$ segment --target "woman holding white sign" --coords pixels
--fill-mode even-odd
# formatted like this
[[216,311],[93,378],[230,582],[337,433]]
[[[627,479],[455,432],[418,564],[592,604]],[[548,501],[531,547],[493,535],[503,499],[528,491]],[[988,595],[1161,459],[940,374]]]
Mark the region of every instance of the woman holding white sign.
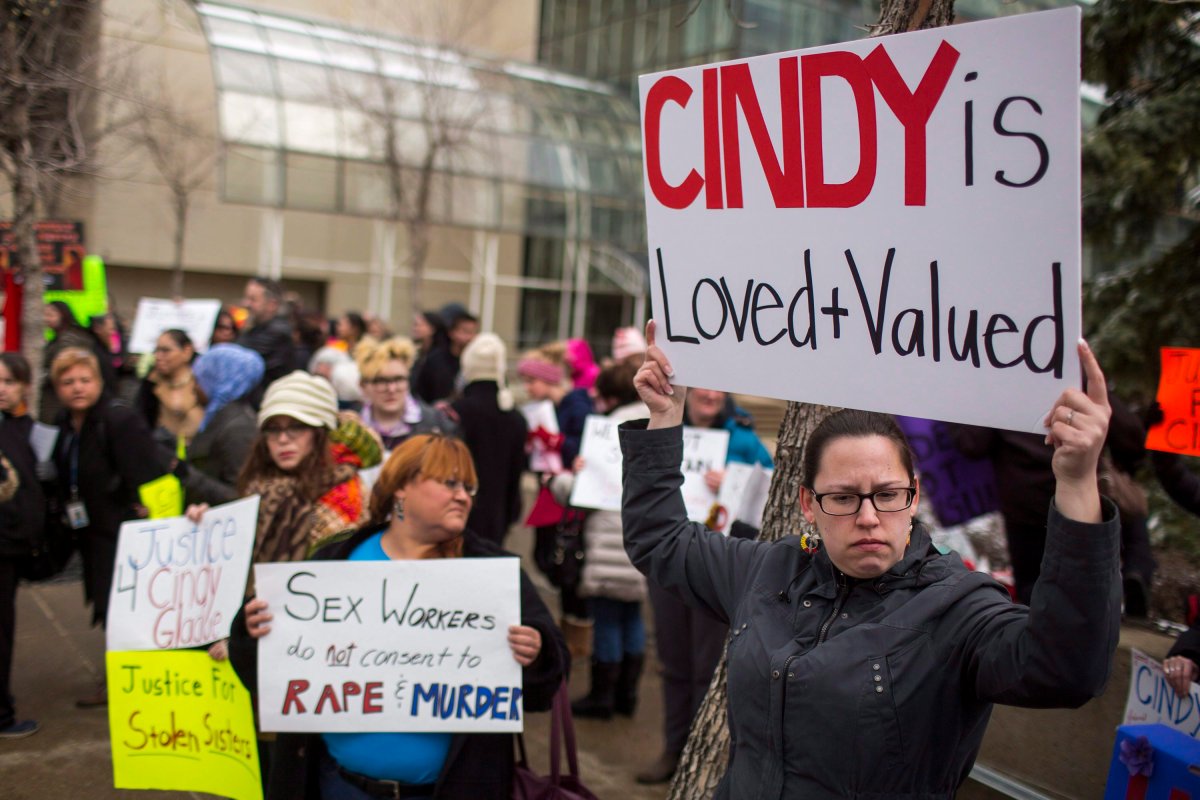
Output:
[[[514,764],[513,741],[510,735],[455,733],[358,733],[354,734],[280,734],[272,751],[267,786],[267,799],[397,797],[448,800],[508,800],[511,796]],[[385,463],[371,499],[372,523],[355,533],[329,542],[313,556],[319,560],[377,561],[411,559],[515,557],[466,530],[466,522],[477,487],[477,475],[468,450],[461,441],[439,435],[419,435],[404,441]],[[521,571],[521,623],[508,628],[508,640],[514,658],[523,668],[522,700],[526,711],[548,710],[569,664],[565,642],[528,577]],[[257,686],[257,650],[253,640],[269,634],[272,617],[264,599],[251,600],[233,622],[230,653],[235,668],[246,686]]]
[[623,521],[629,555],[650,580],[731,622],[728,652],[729,725],[735,748],[716,797],[896,797],[951,798],[975,761],[993,702],[1035,707],[1077,706],[1101,692],[1118,636],[1121,589],[1118,567],[1119,526],[1115,507],[1098,494],[1096,467],[1110,416],[1103,375],[1091,351],[1081,342],[1078,350],[1089,389],[1064,391],[1046,418],[1058,488],[1049,510],[1046,557],[1031,608],[1010,602],[1004,589],[987,575],[968,571],[957,556],[940,554],[915,516],[920,494],[907,444],[895,421],[885,414],[848,410],[827,417],[808,438],[799,500],[804,516],[821,537],[817,551],[806,551],[794,535],[770,543],[727,538],[687,520],[680,494],[684,388],[671,386],[672,366],[654,342],[651,322],[648,354],[635,382],[652,415],[648,424],[626,423],[621,430],[624,465]]

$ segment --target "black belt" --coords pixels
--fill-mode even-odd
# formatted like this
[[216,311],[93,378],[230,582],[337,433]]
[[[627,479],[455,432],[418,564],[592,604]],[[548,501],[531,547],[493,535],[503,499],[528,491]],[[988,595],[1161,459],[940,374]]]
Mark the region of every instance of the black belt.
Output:
[[338,764],[337,771],[342,779],[373,797],[386,798],[418,798],[431,797],[437,785],[433,783],[421,784],[412,784],[389,780],[376,779],[353,772]]

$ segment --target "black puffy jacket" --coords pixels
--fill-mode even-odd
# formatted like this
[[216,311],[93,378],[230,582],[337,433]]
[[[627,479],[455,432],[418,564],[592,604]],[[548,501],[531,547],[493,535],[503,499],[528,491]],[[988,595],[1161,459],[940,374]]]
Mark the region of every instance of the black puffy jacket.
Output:
[[957,555],[940,555],[918,523],[903,559],[878,579],[856,581],[838,573],[823,551],[810,556],[792,535],[771,543],[728,538],[687,520],[681,494],[682,435],[679,427],[648,431],[644,421],[622,424],[620,434],[624,458],[622,518],[628,555],[649,579],[730,623],[728,670],[730,762],[716,797],[745,799],[906,798],[910,800],[950,799],[969,772],[980,746],[993,703],[1038,707],[1078,706],[1102,691],[1119,635],[1118,525],[1115,507],[1105,500],[1105,523],[1074,523],[1051,508],[1045,559],[1031,608],[1011,602],[1005,590],[987,575],[967,570]]
[[28,555],[44,524],[46,509],[46,498],[41,484],[35,474],[35,456],[29,439],[34,420],[29,416],[13,417],[5,413],[0,421],[0,451],[10,462],[17,473],[19,484],[15,495],[11,500],[0,504],[0,557],[16,557]]

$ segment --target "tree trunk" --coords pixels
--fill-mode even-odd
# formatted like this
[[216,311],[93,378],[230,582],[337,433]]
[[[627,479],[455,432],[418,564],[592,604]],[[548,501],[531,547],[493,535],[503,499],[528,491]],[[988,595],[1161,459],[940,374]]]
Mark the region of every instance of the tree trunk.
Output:
[[[727,723],[727,665],[724,655],[715,672],[708,692],[698,711],[668,795],[668,800],[689,800],[700,797],[712,797],[727,767],[729,739]],[[774,474],[764,515],[761,540],[774,541],[799,531],[803,520],[798,501],[804,450],[808,437],[817,424],[836,409],[832,407],[789,402],[778,436]],[[873,28],[873,35],[882,35],[950,24],[953,19],[953,0],[883,0],[879,22]]]
[[171,272],[171,297],[177,299],[184,299],[184,269],[183,265],[189,204],[188,192],[176,190],[174,194],[174,222],[175,226],[173,248],[173,256]]
[[35,416],[40,405],[40,396],[43,374],[43,362],[45,345],[43,313],[44,301],[44,279],[35,226],[37,219],[37,171],[26,162],[18,162],[13,188],[14,206],[13,228],[17,246],[16,268],[22,280],[21,327],[21,350],[31,366],[31,383],[28,401],[29,407]]

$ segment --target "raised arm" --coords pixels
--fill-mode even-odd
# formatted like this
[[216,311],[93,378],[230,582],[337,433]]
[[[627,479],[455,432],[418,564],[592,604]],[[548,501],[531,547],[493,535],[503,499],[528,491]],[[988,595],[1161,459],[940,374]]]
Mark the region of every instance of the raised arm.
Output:
[[633,564],[653,582],[680,595],[687,603],[708,609],[727,620],[753,573],[758,554],[766,545],[742,539],[730,539],[688,519],[681,493],[682,428],[685,388],[671,385],[672,370],[668,360],[655,343],[655,324],[651,320],[647,326],[648,356],[635,377],[635,387],[651,414],[648,422],[640,420],[623,424],[619,429],[623,460],[622,522],[626,550]]
[[1097,464],[1105,439],[1110,414],[1103,375],[1090,348],[1080,342],[1079,353],[1087,381],[1086,392],[1073,389],[1064,392],[1047,418],[1047,441],[1055,447],[1052,465],[1058,483],[1048,519],[1046,550],[1029,609],[982,591],[974,592],[963,607],[974,689],[983,700],[1036,707],[1077,706],[1100,693],[1109,673],[1119,634],[1121,588],[1119,570],[1119,522],[1114,504],[1101,500],[1097,484]]

